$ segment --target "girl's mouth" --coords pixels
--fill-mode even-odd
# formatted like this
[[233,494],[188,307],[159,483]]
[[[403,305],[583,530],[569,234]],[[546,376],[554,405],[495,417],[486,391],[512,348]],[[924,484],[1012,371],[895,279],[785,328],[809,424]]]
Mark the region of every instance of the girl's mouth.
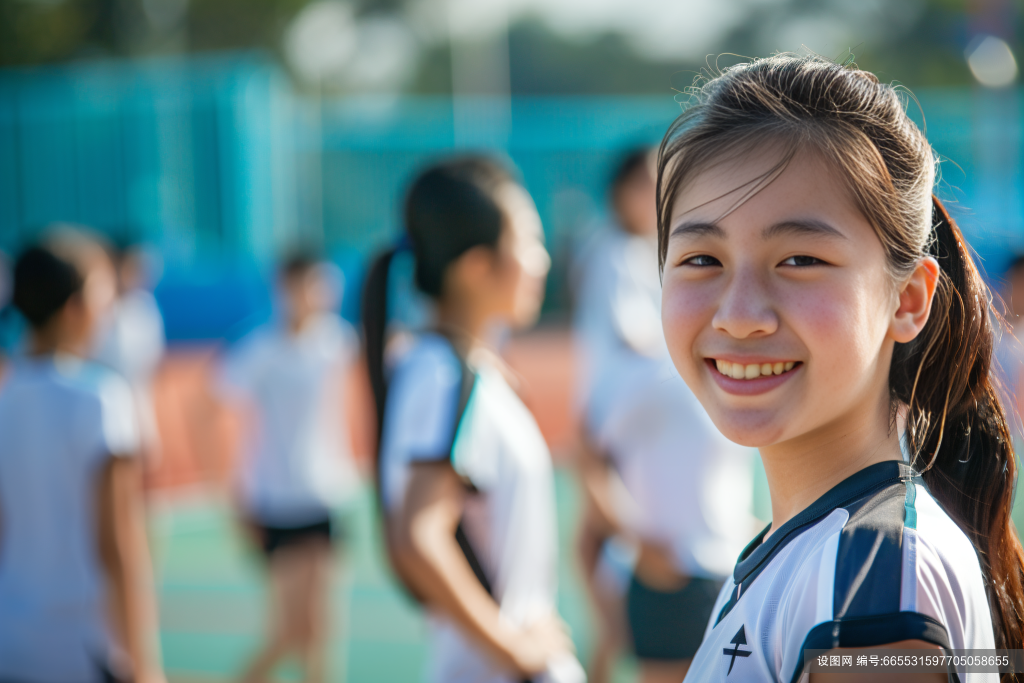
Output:
[[706,358],[705,362],[716,384],[726,393],[741,396],[752,396],[766,393],[785,383],[798,373],[803,366],[801,361],[766,361],[759,363],[738,363],[720,359]]
[[718,373],[726,377],[739,380],[751,380],[763,377],[775,376],[790,372],[797,366],[803,364],[798,361],[782,361],[745,364],[717,359],[707,359],[713,362]]

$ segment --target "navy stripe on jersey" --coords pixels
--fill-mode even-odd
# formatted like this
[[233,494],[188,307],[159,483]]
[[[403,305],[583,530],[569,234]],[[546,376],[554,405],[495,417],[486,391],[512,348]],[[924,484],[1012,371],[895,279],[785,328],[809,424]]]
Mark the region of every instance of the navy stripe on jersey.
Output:
[[[806,527],[822,519],[836,509],[856,505],[880,490],[889,487],[903,488],[901,481],[910,476],[911,469],[906,465],[893,460],[869,466],[838,484],[800,513],[779,528],[764,542],[764,537],[770,527],[762,531],[743,551],[734,571],[734,580],[736,588],[720,612],[715,623],[720,622],[733,608],[745,592],[775,556]],[[896,607],[890,611],[899,611],[899,581],[896,585]],[[901,500],[900,509],[899,532],[902,532],[903,505]],[[899,577],[900,566],[897,562],[895,577]],[[865,517],[866,522],[873,521],[875,517]]]
[[897,482],[846,507],[850,516],[841,533],[836,563],[833,611],[836,619],[894,613],[900,611],[900,577],[902,573],[902,541],[907,487],[901,482]]

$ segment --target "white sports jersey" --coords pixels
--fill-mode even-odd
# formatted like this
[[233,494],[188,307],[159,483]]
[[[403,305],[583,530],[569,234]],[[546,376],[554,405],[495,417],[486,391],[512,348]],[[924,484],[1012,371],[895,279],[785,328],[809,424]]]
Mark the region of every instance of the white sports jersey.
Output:
[[110,668],[116,655],[107,625],[106,580],[98,557],[96,520],[98,475],[109,458],[135,455],[140,443],[131,390],[123,380],[105,368],[67,355],[54,358],[18,358],[0,385],[0,657],[0,680],[35,681],[42,683],[89,683],[102,680],[101,667]]
[[[991,614],[978,557],[968,538],[934,500],[912,468],[895,460],[872,465],[846,479],[764,540],[764,531],[743,552],[731,578],[722,589],[702,644],[686,677],[687,682],[737,681],[786,683],[801,680],[804,650],[875,646],[906,640],[921,640],[951,649],[991,649],[995,647]],[[998,674],[960,674],[960,680],[967,683],[998,682]]]
[[587,431],[597,448],[612,461],[628,494],[616,506],[621,523],[634,534],[671,549],[680,573],[712,579],[724,579],[755,528],[749,502],[753,495],[752,449],[738,446],[723,436],[678,374],[668,354],[661,326],[657,244],[654,240],[613,229],[597,238],[582,258],[575,325],[583,362],[580,374]]
[[344,371],[357,355],[357,335],[350,325],[337,316],[326,314],[308,322],[297,335],[278,324],[270,324],[251,333],[226,359],[221,382],[226,392],[250,401],[257,411],[257,421],[240,468],[241,493],[248,510],[261,523],[273,526],[299,526],[325,518],[354,484],[355,471],[351,464],[341,398]]
[[140,426],[144,444],[152,446],[159,438],[152,396],[151,384],[164,354],[166,345],[164,324],[160,310],[152,293],[141,288],[123,293],[116,302],[98,334],[94,355],[96,360],[114,370],[129,382],[135,395]]
[[[513,624],[526,625],[555,611],[557,545],[553,472],[548,448],[531,414],[508,384],[499,369],[482,363],[471,368],[469,398],[464,392],[464,370],[449,341],[437,334],[420,334],[396,364],[388,389],[379,465],[383,505],[390,514],[401,507],[413,463],[449,460],[470,489],[462,526],[503,615]],[[511,683],[511,677],[496,668],[479,646],[466,638],[452,622],[440,615],[433,616],[430,680],[451,683]],[[582,669],[574,660],[556,665],[570,672],[548,672],[557,681],[582,680]]]

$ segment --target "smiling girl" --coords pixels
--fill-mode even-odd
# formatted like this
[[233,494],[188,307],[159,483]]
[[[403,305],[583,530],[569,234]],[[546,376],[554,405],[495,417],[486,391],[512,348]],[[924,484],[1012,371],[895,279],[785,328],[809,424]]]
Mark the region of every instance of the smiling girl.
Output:
[[[760,449],[771,493],[773,523],[745,549],[719,597],[687,681],[797,681],[804,675],[804,649],[869,648],[1022,648],[1022,550],[1009,516],[1016,471],[1006,420],[989,375],[992,345],[990,298],[957,228],[932,193],[936,161],[926,138],[909,118],[897,90],[865,72],[812,56],[779,55],[732,67],[700,88],[695,101],[668,131],[659,154],[659,231],[663,276],[663,324],[673,362],[721,431],[733,441]],[[947,674],[900,674],[894,680],[946,681]],[[960,673],[948,680],[998,680],[998,675]]]

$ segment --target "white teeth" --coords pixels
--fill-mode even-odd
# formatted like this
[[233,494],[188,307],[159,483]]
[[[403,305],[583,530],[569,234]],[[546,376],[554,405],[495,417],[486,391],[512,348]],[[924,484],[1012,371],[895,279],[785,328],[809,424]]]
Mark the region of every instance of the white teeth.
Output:
[[796,363],[792,361],[788,362],[782,362],[745,365],[728,361],[715,359],[716,369],[723,375],[736,379],[755,379],[762,376],[780,375],[793,369]]

